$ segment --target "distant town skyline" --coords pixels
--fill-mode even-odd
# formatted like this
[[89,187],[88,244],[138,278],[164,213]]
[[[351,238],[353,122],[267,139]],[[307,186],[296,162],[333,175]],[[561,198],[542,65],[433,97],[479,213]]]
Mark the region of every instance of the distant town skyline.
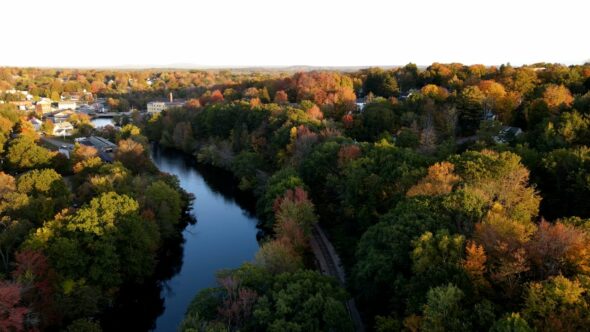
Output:
[[22,1],[9,1],[2,4],[7,14],[0,23],[3,34],[3,50],[0,54],[0,66],[112,68],[224,68],[304,66],[337,67],[397,66],[411,62],[423,66],[434,62],[495,65],[506,63],[517,65],[547,62],[578,64],[590,61],[590,44],[585,41],[586,17],[590,4],[580,1],[538,1],[533,4],[507,0],[491,1],[446,1],[424,0],[389,3],[369,0],[361,2],[345,1],[331,3],[308,0],[276,3],[263,0],[190,2],[178,0],[146,1],[140,4],[110,0],[97,3],[88,1],[72,2],[58,1],[28,1],[24,11]]

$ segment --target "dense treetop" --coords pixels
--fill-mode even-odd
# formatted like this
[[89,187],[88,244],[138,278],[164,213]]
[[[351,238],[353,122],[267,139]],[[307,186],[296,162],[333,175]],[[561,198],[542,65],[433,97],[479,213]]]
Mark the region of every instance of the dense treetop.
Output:
[[[146,154],[146,139],[184,152],[200,161],[231,170],[240,182],[240,188],[257,194],[257,209],[265,235],[255,260],[234,270],[220,272],[216,286],[197,295],[180,329],[187,331],[218,330],[346,330],[352,327],[343,301],[355,298],[368,328],[379,331],[486,331],[581,331],[590,321],[589,247],[590,143],[590,64],[569,66],[543,63],[519,67],[435,63],[425,68],[409,65],[389,69],[371,68],[354,72],[320,71],[294,73],[215,71],[155,71],[50,70],[7,68],[0,69],[0,90],[28,90],[36,97],[59,98],[60,94],[86,90],[105,98],[113,110],[144,109],[147,101],[167,98],[170,92],[187,103],[150,117],[135,113],[118,133],[108,128],[99,133],[119,142],[115,164],[103,164],[93,151],[77,148],[69,166],[53,153],[35,143],[37,138],[9,105],[0,105],[0,151],[3,161],[0,177],[4,285],[11,317],[21,317],[24,308],[33,312],[42,305],[15,298],[21,279],[7,275],[27,264],[12,262],[42,255],[44,264],[54,272],[60,309],[79,301],[85,304],[60,319],[75,326],[87,326],[105,299],[95,294],[112,294],[123,282],[139,280],[150,274],[159,242],[174,233],[185,199],[174,180],[157,173]],[[311,232],[318,225],[325,229],[342,259],[348,278],[345,292],[335,281],[316,272],[309,244]],[[31,214],[29,204],[44,206]]]

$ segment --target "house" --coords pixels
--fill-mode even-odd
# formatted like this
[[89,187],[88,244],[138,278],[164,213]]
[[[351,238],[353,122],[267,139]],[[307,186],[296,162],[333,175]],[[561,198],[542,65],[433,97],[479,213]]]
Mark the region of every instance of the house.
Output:
[[44,114],[52,112],[52,107],[51,109],[52,101],[46,98],[43,98],[35,104],[35,109],[36,111],[41,113]]
[[397,98],[400,100],[405,100],[409,98],[415,94],[419,92],[419,90],[415,89],[410,89],[405,93],[400,93],[399,97]]
[[364,99],[357,99],[356,102],[357,110],[360,112],[362,112],[366,104]]
[[7,94],[18,95],[22,95],[27,101],[31,101],[33,100],[33,96],[27,91],[23,90],[9,89],[11,90],[6,90],[3,92]]
[[40,131],[43,124],[44,123],[40,120],[34,117],[30,119],[29,120],[29,121],[35,130],[36,131]]
[[521,135],[523,133],[522,129],[517,127],[503,126],[500,130],[498,134],[493,138],[496,143],[506,143]]
[[61,122],[66,120],[75,113],[74,111],[70,110],[66,110],[56,114],[53,116],[56,122]]
[[497,117],[496,116],[491,110],[487,109],[485,109],[481,120],[488,121],[496,120]]
[[53,135],[56,136],[71,136],[73,132],[74,128],[72,124],[70,122],[64,121],[65,122],[60,122],[55,124],[53,130]]
[[59,98],[63,101],[73,101],[75,102],[85,100],[93,100],[93,96],[92,93],[88,92],[85,90],[81,91],[83,92],[63,92]]
[[151,115],[162,112],[164,110],[175,107],[182,107],[185,103],[186,102],[181,100],[177,101],[174,101],[172,94],[171,92],[170,95],[169,101],[152,101],[147,103],[147,113]]
[[77,106],[76,102],[74,101],[65,101],[61,100],[63,101],[58,102],[58,110],[66,110],[70,109],[71,110],[75,110]]
[[15,105],[19,111],[26,111],[32,109],[32,102],[30,101],[10,101],[9,103]]
[[95,111],[91,106],[87,105],[81,105],[77,110],[78,113],[91,114],[93,114]]

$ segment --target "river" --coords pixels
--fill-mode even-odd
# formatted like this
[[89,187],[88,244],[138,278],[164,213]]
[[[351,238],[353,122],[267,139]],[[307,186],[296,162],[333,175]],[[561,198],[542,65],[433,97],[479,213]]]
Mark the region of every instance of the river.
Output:
[[150,152],[154,162],[160,170],[177,176],[182,188],[196,197],[189,214],[197,221],[188,224],[182,233],[182,238],[166,246],[154,278],[140,285],[133,284],[122,287],[121,294],[111,310],[102,319],[104,331],[141,331],[174,332],[182,320],[188,306],[199,290],[215,285],[215,273],[222,269],[235,268],[247,261],[251,261],[259,247],[257,240],[257,219],[254,213],[255,200],[250,194],[240,191],[231,173],[212,167],[196,163],[194,159],[178,152],[161,149],[153,145]]
[[236,183],[231,174],[220,170],[193,163],[178,152],[164,151],[154,147],[152,151],[152,158],[160,170],[177,176],[183,189],[195,195],[196,199],[190,212],[196,219],[196,223],[188,225],[183,232],[184,246],[182,265],[179,273],[166,282],[161,295],[164,299],[164,313],[157,319],[155,331],[162,332],[174,331],[182,319],[190,302],[199,290],[215,285],[215,272],[221,269],[237,267],[247,261],[252,260],[259,246],[256,238],[258,221],[254,215],[254,200],[236,188]]

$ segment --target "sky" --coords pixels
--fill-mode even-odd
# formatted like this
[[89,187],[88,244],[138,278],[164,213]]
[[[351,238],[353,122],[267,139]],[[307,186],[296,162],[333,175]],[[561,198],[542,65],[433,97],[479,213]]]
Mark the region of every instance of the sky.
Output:
[[434,62],[497,65],[509,62],[514,65],[548,62],[575,64],[590,61],[589,24],[590,0],[535,1],[513,0],[408,0],[404,1],[384,0],[337,1],[323,0],[218,0],[214,1],[184,0],[141,1],[117,0],[38,0],[2,0],[2,17],[0,21],[0,66],[81,67],[143,67],[166,66],[217,67],[283,66],[305,65],[312,66],[372,66],[403,65],[410,62],[426,66]]

